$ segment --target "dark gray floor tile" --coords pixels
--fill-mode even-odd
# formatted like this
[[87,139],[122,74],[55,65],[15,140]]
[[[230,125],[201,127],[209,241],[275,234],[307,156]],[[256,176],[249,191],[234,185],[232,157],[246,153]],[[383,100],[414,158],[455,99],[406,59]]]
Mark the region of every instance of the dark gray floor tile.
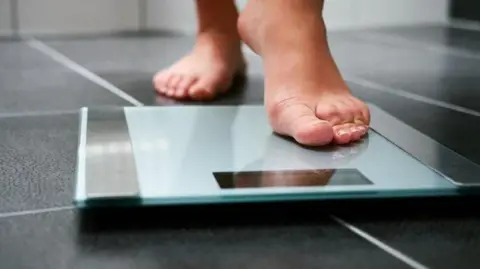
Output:
[[129,105],[129,103],[111,93],[104,88],[66,69],[61,69],[57,70],[49,69],[38,70],[32,69],[26,69],[22,70],[0,70],[0,109],[0,113],[10,113],[40,111],[63,110],[75,110],[85,106],[120,105]]
[[[139,73],[147,72],[153,74],[158,71],[169,66],[190,51],[194,44],[194,36],[179,36],[175,37],[169,36],[140,36],[138,37],[109,37],[93,39],[49,40],[45,40],[44,43],[53,48],[66,55],[83,66],[97,73],[107,73],[112,71],[125,73],[131,71]],[[261,63],[257,59],[253,59],[254,66],[249,69],[255,73],[262,71],[257,67]]]
[[477,87],[480,83],[480,61],[475,59],[469,59],[439,52],[425,51],[406,46],[396,46],[391,44],[379,43],[350,37],[338,38],[334,37],[331,43],[333,53],[341,69],[346,75],[350,74],[391,87],[475,110],[480,112],[480,92]]
[[399,260],[329,220],[319,218],[315,224],[275,225],[220,225],[189,228],[190,224],[185,224],[172,228],[162,228],[162,217],[158,220],[149,219],[152,223],[158,221],[156,227],[132,229],[117,231],[110,230],[91,232],[83,231],[80,227],[78,216],[70,211],[0,219],[0,257],[3,269],[32,268],[168,268],[325,268],[410,268]]
[[16,71],[21,70],[62,69],[63,67],[38,51],[28,46],[25,42],[21,41],[10,41],[0,40],[0,72],[7,70],[10,71],[14,70]]
[[60,115],[0,118],[0,213],[13,212],[25,210],[48,208],[49,207],[71,205],[72,201],[74,177],[78,138],[79,116],[75,113]]
[[[49,46],[59,51],[88,69],[98,74],[107,73],[126,73],[130,72],[139,73],[153,73],[174,63],[181,56],[188,52],[194,44],[194,39],[191,37],[139,37],[137,38],[107,38],[71,40],[43,41]],[[149,80],[151,83],[151,76]]]
[[[480,103],[475,100],[480,99],[480,93],[475,88],[480,82],[480,61],[456,57],[452,55],[418,50],[414,47],[400,47],[383,44],[375,44],[368,41],[351,38],[349,33],[332,33],[331,38],[332,50],[343,72],[354,74],[393,87],[480,111]],[[58,50],[100,76],[110,81],[118,87],[147,104],[165,103],[162,98],[157,98],[152,93],[153,88],[151,81],[154,74],[159,70],[168,66],[189,51],[194,41],[191,37],[152,37],[150,38],[109,38],[93,40],[67,41],[52,41],[46,43]],[[251,74],[262,74],[261,60],[248,54],[249,65]]]
[[[447,269],[453,268],[472,269],[480,267],[480,257],[477,252],[480,247],[480,216],[478,209],[474,204],[460,203],[461,207],[445,204],[443,209],[439,208],[430,211],[410,213],[404,208],[400,211],[398,206],[393,210],[391,209],[369,213],[370,209],[362,213],[350,214],[346,213],[340,216],[345,220],[392,247],[430,268]],[[411,203],[412,207],[422,206]],[[423,203],[419,199],[416,203]]]
[[[384,110],[409,125],[465,157],[479,164],[480,164],[480,145],[477,138],[480,131],[480,118],[431,105],[404,98],[400,98],[394,95],[373,90],[354,84],[350,84],[354,94],[363,100],[376,104]],[[447,164],[450,160],[442,160]]]
[[[87,40],[53,41],[45,43],[64,54],[101,77],[105,79],[146,105],[182,104],[155,94],[152,83],[152,79],[156,72],[167,67],[188,52],[194,44],[193,37],[186,37],[154,37],[122,38],[110,38]],[[263,79],[260,74],[262,70],[261,60],[249,54],[251,78],[244,82],[238,81],[233,88],[231,93],[208,105],[217,105],[251,103],[261,103],[263,99]]]

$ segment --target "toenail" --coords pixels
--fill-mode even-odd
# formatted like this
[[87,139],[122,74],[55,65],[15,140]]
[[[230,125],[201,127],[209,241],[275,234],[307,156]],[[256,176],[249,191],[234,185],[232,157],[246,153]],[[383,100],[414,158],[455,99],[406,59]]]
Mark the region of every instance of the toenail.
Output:
[[357,126],[353,128],[355,129],[354,130],[361,133],[364,133],[366,130],[364,126]]
[[348,134],[348,131],[343,129],[339,130],[338,129],[337,133],[340,137],[341,136]]
[[363,120],[359,119],[354,119],[354,124],[360,125],[364,125],[365,124]]
[[177,91],[176,94],[177,97],[181,97],[185,95],[185,92],[183,91]]

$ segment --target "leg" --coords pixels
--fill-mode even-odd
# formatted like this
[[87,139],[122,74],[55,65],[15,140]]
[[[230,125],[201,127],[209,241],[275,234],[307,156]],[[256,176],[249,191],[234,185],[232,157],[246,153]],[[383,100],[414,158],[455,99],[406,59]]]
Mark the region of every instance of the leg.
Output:
[[302,144],[314,146],[327,144],[331,142],[342,144],[360,139],[367,131],[370,119],[368,108],[363,102],[352,96],[337,67],[329,50],[325,26],[321,13],[323,6],[323,0],[304,0],[300,1],[290,0],[250,0],[246,8],[240,16],[238,23],[238,30],[244,42],[263,58],[265,73],[265,104],[272,127],[277,133],[290,136]]
[[160,93],[176,99],[191,98],[197,100],[213,99],[218,94],[226,90],[230,87],[235,75],[243,74],[245,70],[245,62],[241,50],[241,45],[236,25],[238,17],[238,13],[235,5],[234,0],[196,0],[196,5],[198,21],[198,30],[194,49],[186,56],[168,68],[160,71],[154,77],[153,82],[156,90]]

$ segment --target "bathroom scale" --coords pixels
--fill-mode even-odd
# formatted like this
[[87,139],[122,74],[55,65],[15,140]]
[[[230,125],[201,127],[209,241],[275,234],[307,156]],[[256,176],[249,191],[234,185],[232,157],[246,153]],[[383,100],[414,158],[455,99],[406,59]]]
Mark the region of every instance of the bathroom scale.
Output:
[[275,134],[269,125],[264,106],[258,105],[216,106],[125,107],[100,109],[81,108],[80,126],[74,204],[80,208],[105,205],[116,206],[182,205],[341,199],[435,196],[452,196],[477,194],[480,186],[480,166],[442,145],[392,116],[373,104],[369,104],[371,115],[371,129],[361,141],[345,146],[304,147],[292,140]]

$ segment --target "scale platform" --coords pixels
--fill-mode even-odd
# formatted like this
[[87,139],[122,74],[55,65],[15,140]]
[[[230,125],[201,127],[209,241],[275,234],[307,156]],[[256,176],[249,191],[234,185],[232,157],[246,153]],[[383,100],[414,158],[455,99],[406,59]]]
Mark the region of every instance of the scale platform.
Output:
[[251,105],[237,106],[182,106],[160,107],[134,107],[99,109],[82,108],[77,169],[77,178],[74,202],[80,208],[108,205],[113,206],[183,205],[335,199],[470,195],[480,193],[480,166],[449,149],[388,114],[373,104],[369,104],[371,112],[371,129],[366,137],[360,142],[345,146],[332,146],[317,148],[303,147],[291,140],[274,134],[269,126],[264,107]]

